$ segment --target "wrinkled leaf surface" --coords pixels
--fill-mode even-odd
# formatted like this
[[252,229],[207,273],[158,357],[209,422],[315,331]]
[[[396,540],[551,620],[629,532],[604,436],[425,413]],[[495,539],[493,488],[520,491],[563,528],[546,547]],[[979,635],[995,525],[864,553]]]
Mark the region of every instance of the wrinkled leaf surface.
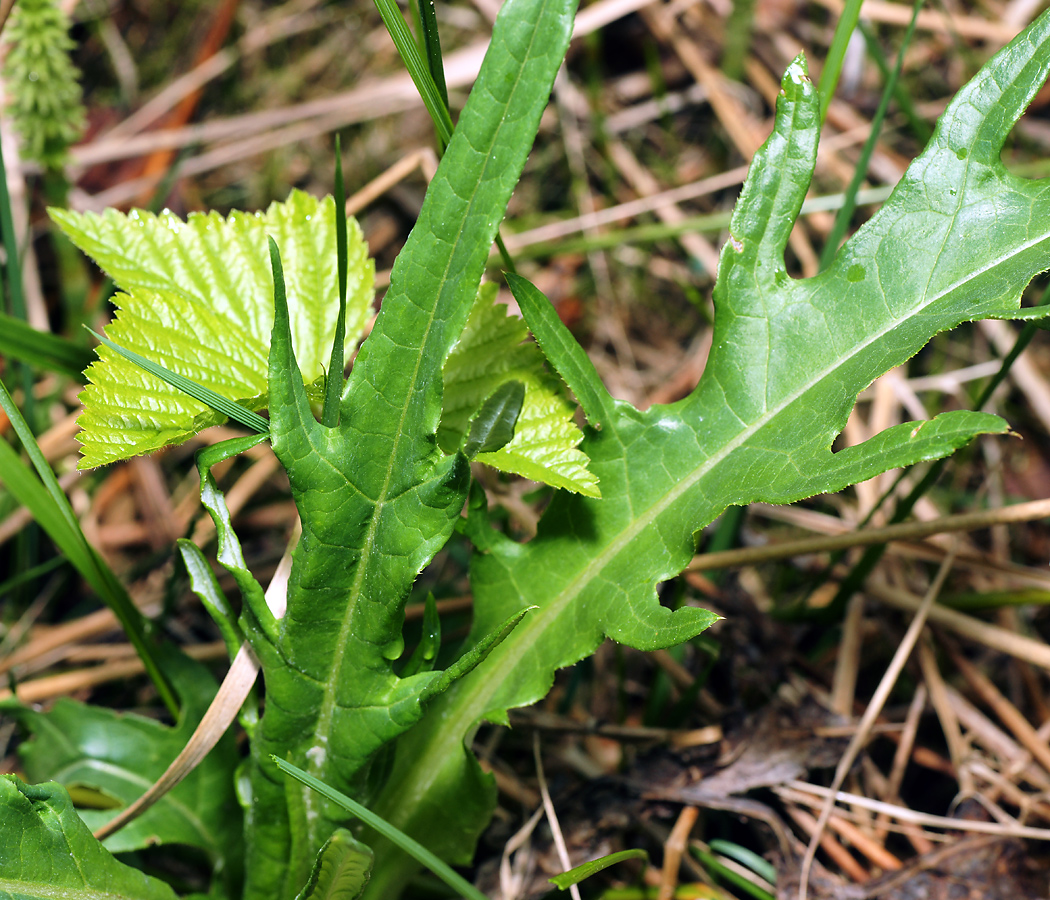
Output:
[[[284,253],[293,338],[304,376],[317,392],[330,356],[338,306],[333,198],[319,200],[296,189],[285,203],[274,203],[264,213],[193,214],[184,222],[168,211],[158,216],[137,210],[127,214],[108,209],[101,215],[52,209],[51,216],[76,245],[95,260],[123,292],[113,299],[120,310],[105,332],[112,341],[255,411],[268,403],[266,378],[269,337],[273,322],[273,283],[268,261],[267,234],[278,240]],[[99,360],[86,371],[90,382],[81,396],[85,409],[79,419],[83,452],[80,468],[87,468],[155,450],[182,441],[223,418],[203,404],[134,365],[109,348],[99,348]],[[359,341],[372,303],[374,268],[357,222],[349,221],[346,340],[348,353]]]

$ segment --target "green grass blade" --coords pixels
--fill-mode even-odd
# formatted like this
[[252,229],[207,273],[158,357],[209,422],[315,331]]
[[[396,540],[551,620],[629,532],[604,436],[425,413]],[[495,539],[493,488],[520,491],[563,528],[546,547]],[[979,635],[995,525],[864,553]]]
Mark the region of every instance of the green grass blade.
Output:
[[423,48],[427,59],[428,68],[437,90],[446,108],[449,106],[447,88],[444,75],[443,60],[440,39],[436,17],[435,0],[417,0],[417,4]]
[[[919,143],[924,146],[928,143],[933,131],[919,113],[909,92],[904,86],[898,83],[895,92],[895,98],[900,109],[907,121],[912,134]],[[890,68],[881,47],[870,29],[865,23],[861,22],[859,26],[866,43],[869,56],[875,63],[884,81],[890,78]],[[1032,177],[1041,177],[1041,173],[1033,173]]]
[[903,64],[904,56],[914,34],[918,15],[924,0],[915,0],[911,19],[902,40],[895,67],[888,77],[876,112],[872,120],[870,131],[856,163],[852,179],[845,192],[845,200],[837,214],[831,230],[827,237],[820,259],[820,269],[824,269],[832,262],[845,235],[856,207],[857,194],[867,174],[868,163],[874,152],[890,102],[895,94]]
[[721,854],[731,858],[750,869],[768,882],[775,884],[777,879],[777,874],[775,866],[752,850],[730,841],[720,839],[716,839],[709,842],[709,848],[712,852]]
[[6,282],[11,312],[15,318],[26,320],[26,309],[21,274],[21,260],[16,237],[10,195],[8,191],[5,165],[2,150],[0,148],[0,231],[6,256]]
[[204,386],[166,368],[129,349],[124,348],[92,330],[88,329],[99,342],[113,350],[129,361],[203,403],[219,413],[260,434],[268,434],[269,424],[266,419],[254,412]]
[[641,859],[648,862],[648,854],[644,849],[634,848],[609,854],[598,859],[592,860],[553,877],[548,880],[561,890],[565,890],[617,863],[630,859]]
[[39,331],[16,317],[0,312],[0,354],[10,358],[84,382],[83,370],[94,360],[91,351],[66,339],[50,333]]
[[695,847],[691,847],[692,853],[711,873],[757,900],[775,900],[772,894],[756,885],[745,877],[741,875],[721,862],[713,855]]
[[863,0],[847,0],[841,15],[825,60],[818,86],[820,97],[820,105],[821,123],[826,119],[827,111],[836,88],[840,75],[849,41],[858,23]]
[[[516,252],[517,259],[534,259],[563,254],[580,253],[612,248],[627,244],[649,243],[676,238],[691,232],[715,234],[726,229],[731,222],[731,212],[716,212],[692,216],[673,223],[651,223],[605,231],[598,235],[539,242],[519,248]],[[839,209],[845,201],[844,194],[838,193],[809,198],[802,204],[801,215]],[[890,185],[859,191],[856,196],[857,205],[879,204],[888,199],[893,189]]]
[[90,555],[77,539],[60,506],[53,501],[48,491],[7,441],[0,439],[0,472],[3,482],[14,499],[31,513],[35,521],[46,530],[64,556],[80,571],[90,571],[93,565]]
[[473,900],[489,900],[486,896],[422,845],[343,793],[335,790],[292,764],[273,755],[273,762],[284,772],[343,808],[392,842],[430,870],[443,881],[459,896]]
[[[21,256],[15,231],[14,220],[3,153],[0,148],[0,228],[6,260],[4,265],[9,307],[12,316],[16,319],[25,321],[27,316],[21,267]],[[35,421],[35,403],[33,391],[33,376],[27,365],[18,365],[18,372],[24,393],[25,414],[30,421]]]
[[61,557],[55,557],[30,569],[22,571],[0,583],[0,598],[15,588],[35,580],[62,566],[67,560]]
[[447,105],[442,96],[427,64],[401,15],[395,0],[375,0],[375,4],[398,51],[434,123],[440,140],[443,146],[447,145],[451,139],[453,124]]
[[348,268],[346,200],[342,164],[340,136],[336,135],[335,144],[336,165],[334,191],[338,289],[339,305],[332,351],[326,382],[321,423],[328,427],[335,427],[339,421],[339,404],[343,386],[346,303],[346,287]]
[[[438,31],[432,0],[419,0],[418,9],[424,45],[427,53],[427,61],[423,60],[420,50],[404,22],[393,0],[375,0],[376,5],[399,52],[436,127],[441,153],[450,141],[453,125],[449,110]],[[516,264],[498,232],[494,239],[503,264],[508,271],[516,272]]]
[[0,471],[9,491],[26,507],[59,548],[117,617],[143,662],[163,701],[173,717],[178,717],[179,705],[174,692],[147,637],[145,620],[116,576],[88,542],[73,511],[54,474],[39,448],[28,426],[4,385],[0,381],[0,406],[7,415],[35,470],[35,476],[6,441],[0,440]]

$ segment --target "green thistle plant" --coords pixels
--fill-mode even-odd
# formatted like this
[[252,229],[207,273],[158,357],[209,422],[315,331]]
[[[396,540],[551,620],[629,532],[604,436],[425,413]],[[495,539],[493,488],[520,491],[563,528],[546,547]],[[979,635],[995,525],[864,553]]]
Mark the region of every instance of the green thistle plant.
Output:
[[9,112],[22,139],[24,157],[40,163],[46,170],[58,169],[65,162],[69,147],[82,135],[85,119],[78,71],[68,55],[75,44],[69,36],[70,20],[54,0],[21,0],[12,12],[7,38],[11,45],[3,70],[7,91],[10,97]]

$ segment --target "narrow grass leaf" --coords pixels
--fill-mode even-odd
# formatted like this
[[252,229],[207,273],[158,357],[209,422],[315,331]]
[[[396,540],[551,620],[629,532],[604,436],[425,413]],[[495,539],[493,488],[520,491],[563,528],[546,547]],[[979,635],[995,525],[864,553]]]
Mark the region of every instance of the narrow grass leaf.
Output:
[[321,422],[328,427],[335,427],[339,420],[339,405],[344,382],[345,353],[346,284],[348,267],[346,204],[340,137],[336,134],[335,145],[335,221],[338,297],[338,312],[336,318],[336,328],[327,375]]
[[84,380],[83,372],[93,360],[94,355],[88,348],[75,344],[67,339],[53,334],[39,331],[23,321],[0,312],[0,354],[80,381]]
[[64,557],[58,556],[37,565],[29,569],[22,571],[0,583],[0,598],[23,584],[30,583],[62,566],[68,561]]
[[826,119],[827,111],[835,92],[845,58],[846,51],[852,36],[858,24],[863,0],[846,0],[838,21],[822,70],[818,89],[820,100],[820,111],[821,123]]
[[690,849],[695,857],[702,863],[708,871],[720,879],[730,884],[735,888],[742,891],[757,900],[775,900],[773,895],[745,877],[727,866],[712,854],[691,845]]
[[272,761],[284,772],[338,805],[391,841],[423,866],[429,869],[458,895],[469,900],[489,900],[486,896],[421,844],[391,825],[359,803],[290,763],[274,756]]
[[[932,130],[926,121],[919,113],[907,87],[898,82],[894,95],[901,112],[907,121],[910,131],[920,144],[925,145],[932,135]],[[858,26],[865,40],[869,56],[875,63],[884,81],[889,81],[891,71],[883,49],[867,23],[860,22]],[[1036,178],[1042,173],[1032,173]]]
[[561,890],[567,890],[570,886],[575,885],[617,863],[631,859],[640,859],[648,863],[648,854],[644,849],[634,848],[609,854],[598,859],[592,860],[548,879],[552,883]]
[[63,553],[117,617],[154,683],[163,702],[173,716],[178,716],[179,705],[157,655],[155,646],[146,636],[145,620],[119,580],[86,538],[68,500],[28,426],[4,385],[0,381],[0,404],[35,469],[36,475],[24,464],[16,451],[0,437],[0,474],[12,495],[26,507]]
[[777,879],[777,873],[774,865],[753,851],[736,843],[720,839],[710,840],[709,847],[711,851],[731,858],[745,866],[770,883],[775,884]]
[[231,419],[260,434],[266,435],[269,431],[269,425],[266,419],[237,403],[226,398],[212,390],[162,366],[133,351],[124,348],[100,334],[88,329],[97,340],[137,366],[204,404],[223,416]]
[[874,153],[891,99],[895,96],[906,52],[910,45],[924,0],[914,0],[912,16],[908,26],[901,40],[895,67],[887,77],[877,110],[872,119],[870,130],[855,164],[852,178],[845,192],[845,201],[837,213],[831,229],[826,238],[820,259],[820,268],[824,269],[831,263],[848,228],[856,207],[856,198],[861,185],[867,176],[869,161]]
[[433,121],[443,147],[450,142],[453,129],[453,125],[447,104],[440,91],[429,68],[408,28],[396,3],[392,0],[375,0],[375,4],[425,106]]
[[14,499],[29,511],[32,516],[50,536],[65,558],[81,573],[94,570],[90,554],[48,491],[30,468],[6,440],[0,438],[0,479]]
[[422,44],[427,60],[428,68],[438,93],[442,100],[445,107],[449,106],[447,89],[445,79],[442,53],[434,0],[417,0],[417,6],[421,32]]

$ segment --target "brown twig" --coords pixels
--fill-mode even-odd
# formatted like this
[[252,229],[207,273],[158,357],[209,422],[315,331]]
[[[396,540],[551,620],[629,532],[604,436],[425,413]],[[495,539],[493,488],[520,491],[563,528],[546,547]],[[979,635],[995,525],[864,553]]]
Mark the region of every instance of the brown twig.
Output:
[[903,523],[886,527],[790,541],[758,547],[737,549],[697,556],[691,563],[688,569],[695,571],[750,565],[798,556],[887,543],[893,541],[913,541],[939,534],[977,530],[998,524],[1026,522],[1050,516],[1050,499],[1012,505],[996,509],[943,517],[934,521]]
[[871,728],[880,714],[902,670],[925,626],[928,614],[951,569],[954,553],[949,553],[933,581],[878,686],[845,753],[836,768],[831,790],[819,817],[816,832],[808,847],[801,867],[799,900],[806,900],[808,893],[808,882],[819,839],[835,806],[835,793],[841,787],[852,765],[867,739]]

